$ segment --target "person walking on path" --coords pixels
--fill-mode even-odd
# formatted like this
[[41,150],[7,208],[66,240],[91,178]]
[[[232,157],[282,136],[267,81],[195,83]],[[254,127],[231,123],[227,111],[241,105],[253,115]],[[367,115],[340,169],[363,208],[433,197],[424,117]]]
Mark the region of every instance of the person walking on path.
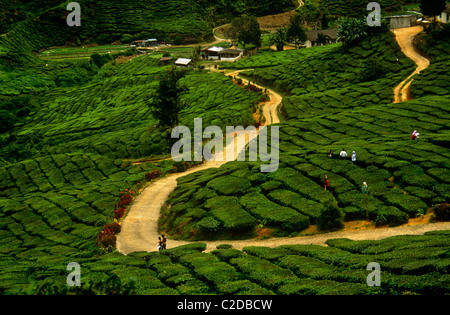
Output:
[[327,175],[325,175],[324,186],[324,190],[327,190],[327,187],[329,187],[329,182],[327,178]]
[[159,252],[161,252],[163,248],[163,244],[161,238],[162,237],[158,237],[158,243],[157,248]]
[[165,236],[163,235],[165,234],[160,235],[162,236],[162,250],[165,250],[166,248],[166,244],[167,240]]

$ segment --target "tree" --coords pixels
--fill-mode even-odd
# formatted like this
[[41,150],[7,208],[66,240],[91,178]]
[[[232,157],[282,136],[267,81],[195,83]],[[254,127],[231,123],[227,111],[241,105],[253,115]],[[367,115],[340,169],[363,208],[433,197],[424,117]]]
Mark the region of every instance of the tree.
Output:
[[420,0],[420,5],[421,13],[426,16],[431,16],[435,17],[440,14],[445,10],[446,6],[446,0]]
[[159,120],[160,124],[167,127],[173,127],[174,125],[178,125],[179,119],[178,117],[179,113],[185,104],[181,100],[181,96],[187,91],[187,87],[180,84],[179,80],[185,76],[185,70],[181,70],[174,66],[172,66],[164,73],[159,77],[159,83],[153,96],[153,101],[149,105],[150,108],[154,117]]
[[291,18],[289,26],[287,32],[287,41],[294,44],[296,48],[301,45],[305,43],[307,39],[305,31],[302,28],[301,23],[302,25],[302,20],[300,15],[296,14]]
[[258,48],[261,47],[261,31],[259,23],[256,17],[252,16],[243,15],[240,17],[234,18],[231,24],[231,27],[229,31],[229,36],[235,39],[242,44],[245,50],[247,44],[252,44]]
[[367,29],[367,25],[366,20],[362,19],[344,19],[340,24],[338,32],[338,40],[342,42],[344,47],[355,45],[368,36]]
[[446,0],[421,0],[420,3],[420,9],[423,15],[427,16],[431,16],[433,17],[433,21],[430,26],[430,30],[433,31],[436,29],[436,23],[437,25],[436,16],[437,16],[441,14],[444,9],[445,11],[446,5]]
[[285,28],[280,28],[271,36],[270,41],[270,45],[275,45],[277,50],[278,51],[282,51],[286,42],[287,38],[287,29]]
[[309,0],[304,0],[302,5],[301,7],[297,9],[297,13],[302,24],[304,23],[314,28],[315,29],[317,29],[317,27],[321,22],[322,16],[325,14],[322,14],[320,8],[315,5],[313,1]]
[[194,48],[193,52],[192,52],[191,56],[190,56],[194,63],[197,63],[199,61],[202,51],[202,47],[200,45],[196,45]]

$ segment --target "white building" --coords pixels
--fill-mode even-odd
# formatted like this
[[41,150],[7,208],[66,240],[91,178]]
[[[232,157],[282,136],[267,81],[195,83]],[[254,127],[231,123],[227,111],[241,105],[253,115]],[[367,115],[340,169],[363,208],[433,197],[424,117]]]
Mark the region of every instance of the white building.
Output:
[[338,34],[337,36],[338,30],[336,29],[325,29],[323,30],[319,30],[307,31],[305,32],[307,39],[305,43],[306,48],[310,48],[319,45],[318,41],[319,35],[320,34],[321,34],[326,37],[326,42],[322,44],[328,45],[336,43],[338,38]]
[[386,19],[389,23],[391,29],[403,28],[416,26],[417,22],[418,16],[414,14],[410,14],[412,15],[405,15],[387,16],[385,17]]
[[222,61],[226,61],[233,62],[239,59],[243,56],[244,51],[243,49],[239,49],[232,47],[234,48],[225,49],[219,52],[220,60]]
[[203,58],[209,60],[218,60],[220,59],[220,55],[219,53],[225,49],[223,47],[219,47],[213,46],[214,47],[209,47],[202,50],[203,54]]
[[180,58],[175,61],[175,65],[178,67],[187,67],[191,66],[192,61],[193,60],[184,58]]

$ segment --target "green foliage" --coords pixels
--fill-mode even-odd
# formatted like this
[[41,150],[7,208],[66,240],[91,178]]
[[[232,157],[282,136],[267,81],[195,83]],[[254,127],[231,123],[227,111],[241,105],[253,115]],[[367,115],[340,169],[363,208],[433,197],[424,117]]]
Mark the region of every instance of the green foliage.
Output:
[[118,276],[112,274],[108,279],[86,284],[80,286],[68,287],[67,285],[54,282],[45,282],[45,283],[36,285],[25,291],[24,293],[28,295],[135,295],[135,283],[133,280],[126,284],[123,284]]
[[186,92],[187,88],[179,83],[180,79],[186,76],[185,70],[180,70],[174,66],[171,66],[166,73],[164,73],[159,76],[159,83],[157,87],[151,103],[149,103],[153,116],[159,121],[162,126],[171,127],[179,124],[179,113],[185,105],[181,103],[181,95]]
[[420,7],[421,13],[427,16],[436,16],[441,14],[443,10],[445,10],[446,5],[446,1],[444,0],[426,1],[422,0],[421,2],[420,0]]
[[287,41],[294,44],[296,48],[301,45],[305,43],[307,39],[305,31],[302,28],[302,19],[301,15],[297,14],[291,18],[286,34],[286,37]]
[[286,43],[287,37],[286,35],[287,31],[285,28],[279,28],[270,38],[270,44],[276,46],[277,51],[283,51],[285,43]]
[[[297,16],[299,21],[311,27],[316,28],[318,23],[320,19],[320,17],[322,14],[320,6],[316,5],[316,1],[306,0],[302,2],[304,3],[301,7],[297,9]],[[327,28],[322,26],[322,30]]]
[[349,19],[342,21],[338,33],[338,39],[342,42],[344,47],[346,47],[357,44],[364,39],[367,35],[367,22],[363,19]]
[[328,202],[324,206],[316,220],[319,229],[324,230],[328,230],[330,231],[337,230],[343,227],[342,214],[341,212],[335,203]]
[[233,19],[229,32],[229,36],[233,38],[237,39],[237,41],[243,45],[244,49],[246,48],[246,45],[251,44],[254,46],[259,47],[261,46],[261,32],[259,23],[255,16],[251,16],[244,15]]
[[11,130],[14,126],[16,117],[11,113],[5,110],[0,110],[0,133],[2,133]]
[[434,213],[436,217],[436,220],[441,221],[450,221],[450,207],[448,203],[443,204],[435,205],[433,208]]

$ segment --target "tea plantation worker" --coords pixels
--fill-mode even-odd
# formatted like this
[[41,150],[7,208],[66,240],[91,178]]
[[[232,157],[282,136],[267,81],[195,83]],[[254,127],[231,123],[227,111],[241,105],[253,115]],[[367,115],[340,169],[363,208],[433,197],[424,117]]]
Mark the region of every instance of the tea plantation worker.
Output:
[[413,130],[415,131],[412,133],[411,139],[414,140],[418,139],[419,137],[419,132],[418,134],[417,130]]
[[351,157],[352,162],[355,162],[356,160],[356,153],[354,150],[353,153]]
[[327,190],[327,187],[329,187],[329,182],[327,178],[327,175],[325,174],[324,186],[324,190]]
[[162,250],[165,250],[166,248],[166,241],[167,241],[164,235],[165,234],[160,235],[162,236]]
[[333,157],[332,149],[330,149],[330,151],[328,155],[328,156],[331,160]]
[[346,149],[342,149],[341,153],[340,151],[340,156],[341,158],[345,158],[349,156],[348,155],[346,151],[344,150]]
[[363,194],[367,194],[368,192],[368,186],[366,182],[363,182],[362,191]]

